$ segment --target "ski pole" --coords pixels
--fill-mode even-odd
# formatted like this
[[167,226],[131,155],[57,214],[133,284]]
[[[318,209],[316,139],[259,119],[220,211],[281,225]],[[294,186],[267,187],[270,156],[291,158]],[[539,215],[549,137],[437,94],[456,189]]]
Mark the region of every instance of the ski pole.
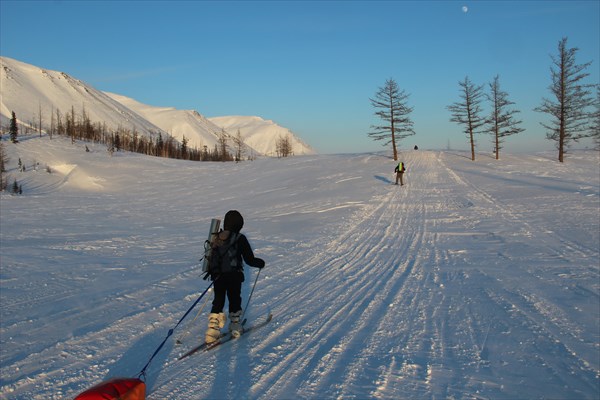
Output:
[[255,281],[254,283],[250,294],[245,307],[243,311],[242,315],[240,319],[242,321],[251,299],[255,288],[258,280],[258,278],[262,269],[261,267],[258,272],[256,276]]
[[192,321],[188,324],[188,328],[180,338],[176,340],[176,344],[182,344],[184,337],[185,339],[190,332],[189,327],[190,326],[196,321],[196,320],[200,315],[208,302],[209,298],[207,296],[203,304],[200,308],[197,314]]
[[186,317],[198,303],[205,295],[213,285],[214,281],[211,282],[211,283],[192,305],[183,316],[172,329],[169,330],[167,335],[163,341],[158,347],[138,375],[138,378],[146,377],[146,370],[156,355],[157,355],[173,332]]

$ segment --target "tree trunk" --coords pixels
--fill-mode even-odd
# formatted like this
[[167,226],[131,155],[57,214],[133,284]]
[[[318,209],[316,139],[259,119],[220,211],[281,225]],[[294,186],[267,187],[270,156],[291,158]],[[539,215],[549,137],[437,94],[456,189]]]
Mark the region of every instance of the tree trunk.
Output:
[[470,141],[471,149],[472,161],[476,160],[475,159],[475,149],[474,140],[473,131],[474,130],[470,129]]
[[398,160],[397,148],[396,147],[395,135],[394,116],[394,110],[392,101],[390,99],[390,104],[391,124],[391,138],[392,142],[393,152],[394,161]]
[[499,148],[500,150],[499,143],[499,135],[498,128],[496,128],[496,137],[495,135],[496,140],[495,147],[496,145],[495,151],[496,149],[496,160],[499,160]]

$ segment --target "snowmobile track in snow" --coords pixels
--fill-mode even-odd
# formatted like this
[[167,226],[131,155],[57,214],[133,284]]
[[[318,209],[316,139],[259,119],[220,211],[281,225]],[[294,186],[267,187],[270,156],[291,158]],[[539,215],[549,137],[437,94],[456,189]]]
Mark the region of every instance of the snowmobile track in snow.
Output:
[[[583,161],[561,171],[545,159],[508,157],[499,170],[496,160],[472,161],[449,152],[406,152],[401,155],[408,168],[405,187],[391,185],[393,161],[380,155],[331,156],[259,161],[242,165],[190,164],[170,160],[118,157],[114,160],[137,178],[135,183],[103,166],[100,151],[60,161],[70,165],[85,165],[87,158],[98,159],[94,172],[118,191],[90,195],[79,187],[57,187],[48,194],[40,175],[31,175],[49,208],[41,208],[33,196],[2,203],[19,222],[3,235],[1,398],[67,398],[107,377],[136,375],[168,331],[208,283],[200,278],[198,267],[189,265],[199,258],[208,222],[231,207],[243,205],[249,238],[258,255],[268,260],[248,312],[249,320],[268,309],[277,316],[267,327],[214,353],[176,361],[183,349],[168,341],[147,371],[148,400],[203,398],[287,399],[292,398],[498,398],[531,397],[594,398],[599,390],[600,368],[598,322],[599,304],[597,229],[597,174]],[[194,319],[181,324],[190,347],[204,336],[207,310]],[[218,189],[223,176],[232,181],[237,191]],[[143,209],[130,206],[144,198]],[[245,284],[253,281],[249,267]]]

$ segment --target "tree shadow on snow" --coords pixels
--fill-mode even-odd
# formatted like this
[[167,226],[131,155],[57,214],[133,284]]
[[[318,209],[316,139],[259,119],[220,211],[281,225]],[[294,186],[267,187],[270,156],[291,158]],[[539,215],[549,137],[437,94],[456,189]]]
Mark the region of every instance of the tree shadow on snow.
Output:
[[471,159],[471,154],[469,153],[463,152],[449,151],[445,151],[445,155],[446,154],[462,158]]
[[[123,354],[121,358],[112,365],[109,370],[104,379],[106,380],[117,377],[121,377],[132,378],[137,377],[155,351],[162,342],[167,334],[166,331],[157,330],[144,336],[136,342]],[[172,337],[167,340],[162,348],[152,361],[146,370],[146,376],[145,380],[146,386],[146,393],[151,393],[161,371],[161,366],[164,365],[173,347],[173,339]]]

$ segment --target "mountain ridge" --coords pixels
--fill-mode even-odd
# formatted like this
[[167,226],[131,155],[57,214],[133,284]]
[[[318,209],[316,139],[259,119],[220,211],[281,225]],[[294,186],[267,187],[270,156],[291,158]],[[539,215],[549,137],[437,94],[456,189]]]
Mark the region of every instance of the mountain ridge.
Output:
[[[72,113],[81,118],[84,114],[93,123],[103,124],[109,129],[115,131],[123,129],[153,138],[169,135],[179,142],[185,137],[190,147],[201,149],[205,146],[210,149],[216,145],[222,132],[229,138],[236,136],[238,129],[246,147],[245,151],[250,155],[277,155],[277,141],[282,134],[287,135],[291,142],[293,154],[315,154],[314,149],[307,145],[290,130],[260,117],[250,117],[232,116],[208,118],[195,110],[180,110],[173,107],[166,107],[147,105],[125,95],[101,91],[86,83],[64,72],[49,70],[0,55],[0,79],[2,91],[0,101],[0,119],[4,127],[14,111],[21,125],[33,130],[38,130],[41,120],[42,130],[47,130],[56,116]],[[230,139],[228,146],[234,147]]]

